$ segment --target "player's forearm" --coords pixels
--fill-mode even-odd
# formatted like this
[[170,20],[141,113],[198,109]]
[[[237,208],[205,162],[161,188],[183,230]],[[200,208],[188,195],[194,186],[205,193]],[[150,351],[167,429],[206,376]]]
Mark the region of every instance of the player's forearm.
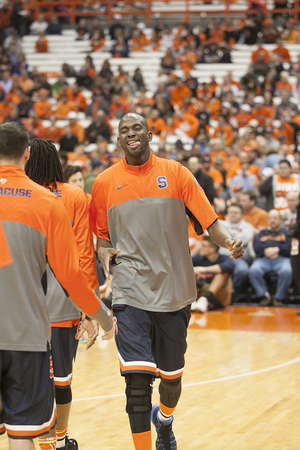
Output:
[[97,238],[97,251],[100,248],[112,248],[112,246],[111,242],[105,239],[99,238]]
[[207,230],[211,238],[214,242],[216,244],[220,247],[227,248],[225,242],[228,239],[232,239],[232,237],[228,229],[222,224],[221,224],[219,220],[216,220]]

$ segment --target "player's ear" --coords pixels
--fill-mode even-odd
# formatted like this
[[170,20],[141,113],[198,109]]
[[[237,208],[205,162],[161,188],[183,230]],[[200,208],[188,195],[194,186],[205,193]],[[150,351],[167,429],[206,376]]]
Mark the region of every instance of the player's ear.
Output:
[[29,145],[25,150],[24,155],[25,161],[28,161],[30,157],[30,151],[31,147]]
[[151,131],[148,131],[148,142],[151,142],[153,137],[153,135]]

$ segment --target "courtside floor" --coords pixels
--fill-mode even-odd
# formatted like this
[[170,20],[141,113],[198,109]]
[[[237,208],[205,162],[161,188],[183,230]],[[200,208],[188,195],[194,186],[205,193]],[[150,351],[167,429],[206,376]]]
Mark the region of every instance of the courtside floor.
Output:
[[[179,450],[300,450],[300,319],[295,308],[270,308],[239,306],[232,306],[223,311],[218,311],[205,314],[193,314],[188,333],[188,349],[184,375],[182,396],[175,415],[174,428]],[[128,421],[125,411],[124,380],[120,377],[116,349],[113,341],[105,342],[98,340],[97,344],[87,352],[80,344],[74,372],[73,391],[73,405],[70,424],[70,436],[77,439],[80,450],[133,450]],[[7,438],[3,435],[0,439],[0,450],[8,450]],[[153,404],[158,398],[156,380]],[[153,431],[153,450],[155,435]]]

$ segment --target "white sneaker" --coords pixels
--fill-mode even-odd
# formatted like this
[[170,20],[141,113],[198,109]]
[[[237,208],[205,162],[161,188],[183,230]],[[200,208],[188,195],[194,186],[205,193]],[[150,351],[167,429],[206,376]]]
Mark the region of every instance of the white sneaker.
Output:
[[208,311],[208,301],[206,297],[202,296],[199,299],[191,304],[191,311],[201,312],[204,313]]

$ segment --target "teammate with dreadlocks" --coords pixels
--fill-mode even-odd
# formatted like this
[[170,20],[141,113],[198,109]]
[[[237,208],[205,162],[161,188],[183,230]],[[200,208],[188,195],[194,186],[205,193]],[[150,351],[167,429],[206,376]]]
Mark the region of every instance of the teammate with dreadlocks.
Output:
[[[76,353],[79,339],[87,329],[89,339],[86,349],[93,345],[98,335],[98,326],[96,322],[85,319],[80,324],[80,312],[68,301],[64,301],[65,293],[53,274],[49,266],[47,272],[48,283],[47,302],[50,316],[52,333],[51,343],[54,369],[54,379],[57,407],[57,447],[69,450],[78,450],[77,440],[67,438],[68,423],[72,398],[71,384],[72,376],[72,368]],[[25,168],[26,173],[32,180],[49,189],[64,203],[73,229],[78,249],[81,268],[85,274],[94,290],[98,289],[97,276],[91,231],[90,231],[88,206],[85,194],[82,189],[66,183],[57,150],[52,141],[36,138],[30,141],[31,149],[30,157]],[[41,449],[43,444],[41,438],[40,443]],[[77,327],[81,326],[81,330]]]

